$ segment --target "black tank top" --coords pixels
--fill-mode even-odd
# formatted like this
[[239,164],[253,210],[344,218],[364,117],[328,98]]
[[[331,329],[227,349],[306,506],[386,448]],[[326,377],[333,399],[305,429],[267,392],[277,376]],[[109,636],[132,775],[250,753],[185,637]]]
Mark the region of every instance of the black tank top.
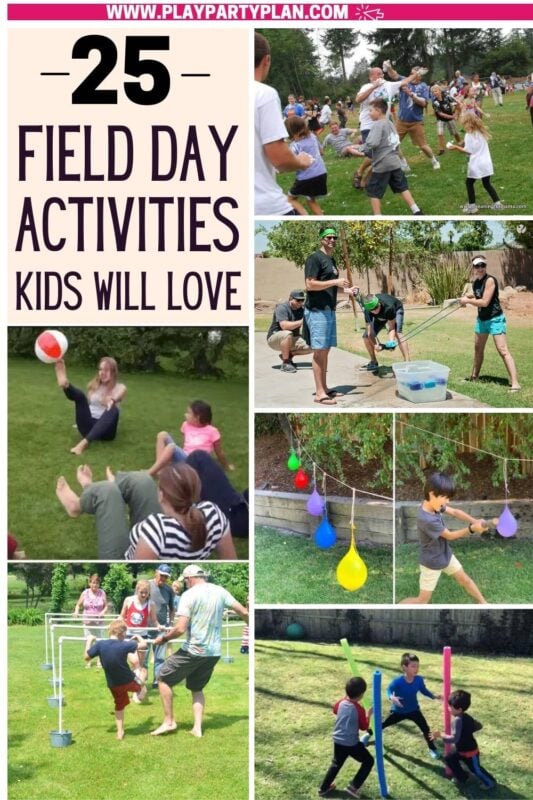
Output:
[[483,308],[478,308],[478,318],[482,321],[486,321],[498,316],[503,313],[501,305],[499,301],[499,289],[497,279],[487,274],[482,278],[478,279],[473,282],[473,291],[476,299],[481,299],[483,296],[487,279],[492,277],[494,281],[495,287],[491,300],[488,306]]

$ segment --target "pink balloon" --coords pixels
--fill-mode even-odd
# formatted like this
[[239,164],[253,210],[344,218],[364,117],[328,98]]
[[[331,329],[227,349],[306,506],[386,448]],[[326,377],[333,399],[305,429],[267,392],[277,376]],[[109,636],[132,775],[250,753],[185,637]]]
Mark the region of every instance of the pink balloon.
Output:
[[498,533],[503,537],[507,538],[513,536],[516,532],[518,528],[518,523],[512,514],[507,504],[506,504],[503,511],[498,520],[497,527]]
[[306,506],[308,513],[314,516],[321,516],[324,506],[323,499],[319,494],[316,487],[308,499]]

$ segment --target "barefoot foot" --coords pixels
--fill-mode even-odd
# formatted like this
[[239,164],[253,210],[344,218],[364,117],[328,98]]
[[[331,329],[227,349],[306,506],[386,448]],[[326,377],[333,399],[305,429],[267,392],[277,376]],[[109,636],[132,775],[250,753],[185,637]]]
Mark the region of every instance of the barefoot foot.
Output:
[[80,501],[79,498],[71,488],[64,477],[60,476],[57,481],[56,488],[56,495],[70,517],[76,517],[80,515],[81,511]]
[[202,730],[197,728],[193,727],[190,732],[191,735],[197,738],[202,738]]
[[115,475],[109,466],[107,466],[106,469],[106,477],[108,481],[113,482],[115,481]]
[[70,449],[70,452],[75,455],[80,455],[86,450],[89,445],[89,443],[86,439],[82,439],[76,446]]
[[124,731],[120,731],[122,732],[117,732],[117,737],[116,735],[117,740],[123,740],[124,738]]
[[92,484],[93,480],[93,475],[90,466],[85,464],[79,466],[77,470],[77,479],[80,484],[83,488]]
[[177,730],[177,722],[169,723],[164,722],[156,729],[149,734],[155,736],[166,734]]
[[67,388],[69,384],[67,377],[65,363],[62,358],[59,361],[55,362],[54,367],[56,375],[57,383],[60,388]]

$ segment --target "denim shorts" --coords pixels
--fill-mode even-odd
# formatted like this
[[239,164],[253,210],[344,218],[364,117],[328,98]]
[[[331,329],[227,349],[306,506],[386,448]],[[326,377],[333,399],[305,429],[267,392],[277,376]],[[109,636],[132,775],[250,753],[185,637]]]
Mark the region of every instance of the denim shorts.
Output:
[[324,310],[318,309],[312,310],[304,309],[304,315],[309,330],[310,338],[310,346],[312,350],[328,349],[337,345],[336,324],[336,316],[335,312],[329,309]]
[[506,333],[506,319],[504,314],[501,314],[489,320],[483,321],[478,318],[475,325],[475,333],[480,334],[497,335]]

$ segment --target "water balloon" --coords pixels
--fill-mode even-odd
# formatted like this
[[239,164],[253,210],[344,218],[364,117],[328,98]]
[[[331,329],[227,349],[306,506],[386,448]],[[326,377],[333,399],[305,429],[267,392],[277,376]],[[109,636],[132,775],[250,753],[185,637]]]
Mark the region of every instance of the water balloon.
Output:
[[293,449],[290,454],[287,463],[288,470],[295,471],[299,468],[301,463],[299,458]]
[[498,520],[496,528],[498,532],[502,537],[507,538],[513,536],[516,532],[518,528],[518,522],[512,514],[507,504],[506,504],[504,509]]
[[308,513],[314,516],[319,516],[323,513],[324,503],[323,499],[320,495],[315,487],[307,502],[306,506]]
[[314,541],[317,546],[323,549],[331,548],[336,543],[336,534],[335,530],[328,520],[327,516],[324,516],[321,522],[315,531],[314,536]]
[[364,585],[367,579],[368,573],[366,565],[362,559],[354,545],[353,537],[348,551],[338,564],[336,572],[337,582],[344,588],[349,591],[356,591]]
[[294,478],[294,484],[296,488],[300,489],[304,489],[308,488],[310,480],[308,475],[301,466],[296,472]]

